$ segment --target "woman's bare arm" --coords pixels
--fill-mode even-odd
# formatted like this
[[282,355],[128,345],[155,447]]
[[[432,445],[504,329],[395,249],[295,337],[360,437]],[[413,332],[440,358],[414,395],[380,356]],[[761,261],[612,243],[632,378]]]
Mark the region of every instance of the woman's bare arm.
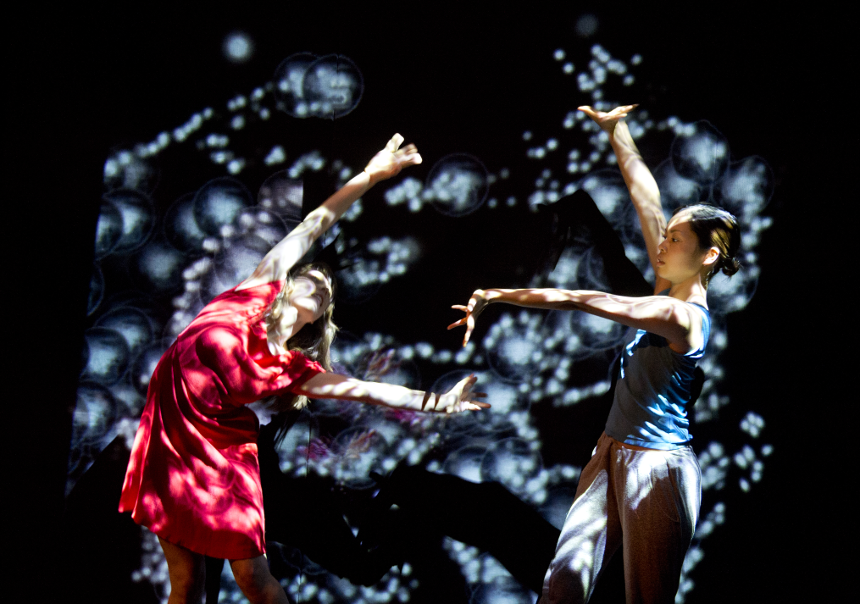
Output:
[[240,290],[284,279],[291,268],[303,257],[315,240],[327,230],[348,210],[350,206],[377,182],[393,177],[405,167],[421,163],[422,159],[415,146],[410,144],[399,150],[404,138],[396,133],[381,151],[377,153],[362,172],[354,177],[313,211],[292,231],[269,251],[249,278],[244,281],[236,288]]
[[338,399],[385,406],[393,408],[417,411],[454,413],[470,410],[478,410],[491,406],[475,399],[486,396],[482,393],[471,392],[477,378],[473,376],[463,379],[448,392],[444,394],[438,394],[410,389],[397,385],[364,381],[334,373],[321,373],[310,379],[297,389],[297,392],[311,398]]
[[489,303],[505,303],[523,307],[564,310],[578,310],[665,337],[673,351],[683,353],[701,347],[704,338],[701,313],[686,302],[665,296],[628,297],[592,291],[549,289],[489,289],[475,291],[466,306],[457,305],[452,308],[464,311],[466,316],[448,326],[448,330],[465,324],[466,330],[463,345],[467,343],[475,326],[476,319]]
[[[666,222],[662,208],[660,192],[655,179],[643,159],[633,140],[626,123],[621,120],[638,105],[629,105],[616,108],[609,112],[597,111],[586,105],[578,108],[586,114],[609,136],[610,143],[615,153],[620,170],[630,193],[631,198],[639,218],[649,258],[656,274],[657,248],[665,236]],[[654,293],[662,291],[670,286],[669,282],[658,277]]]

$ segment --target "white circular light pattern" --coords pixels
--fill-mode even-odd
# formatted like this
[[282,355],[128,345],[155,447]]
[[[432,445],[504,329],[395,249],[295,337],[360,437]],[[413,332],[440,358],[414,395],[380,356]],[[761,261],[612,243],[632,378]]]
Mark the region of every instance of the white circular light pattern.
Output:
[[223,44],[223,51],[228,60],[235,63],[242,63],[247,61],[252,57],[254,49],[254,44],[250,37],[244,32],[233,32],[226,37]]
[[[162,318],[151,303],[137,298],[103,300],[104,277],[95,280],[89,313],[97,319],[86,337],[87,351],[74,420],[69,489],[91,461],[118,433],[130,438],[154,364],[171,340],[213,296],[241,280],[273,242],[296,223],[301,194],[295,182],[306,171],[317,171],[330,164],[344,183],[355,170],[310,149],[289,163],[281,145],[240,154],[233,132],[261,127],[277,108],[299,118],[317,114],[337,117],[358,104],[360,76],[331,72],[331,58],[305,54],[292,56],[279,67],[277,80],[228,101],[226,113],[205,109],[171,132],[162,132],[152,142],[110,153],[103,172],[107,189],[97,230],[97,259],[131,258],[153,287],[169,288],[177,277],[182,286],[173,297],[174,313]],[[330,441],[300,439],[280,450],[282,471],[300,476],[308,469],[352,487],[366,486],[370,470],[388,472],[399,463],[427,463],[430,471],[448,471],[470,480],[498,480],[558,526],[573,496],[570,486],[581,469],[566,464],[543,467],[540,434],[529,413],[530,405],[569,406],[607,391],[609,376],[592,376],[590,383],[574,382],[576,361],[617,347],[620,335],[607,324],[564,313],[503,312],[482,341],[457,350],[438,349],[426,342],[401,343],[387,333],[364,333],[359,339],[343,334],[332,348],[339,369],[360,377],[418,386],[419,370],[440,375],[434,387],[445,389],[469,373],[476,373],[495,406],[487,413],[443,417],[326,401],[311,406],[307,430],[325,415],[344,415],[351,427]],[[491,174],[477,158],[455,153],[439,161],[437,173],[425,183],[409,176],[385,185],[384,197],[389,206],[404,205],[414,214],[430,206],[453,217],[476,211],[500,211],[523,203],[532,209],[584,187],[618,231],[630,258],[645,270],[648,262],[618,174],[607,138],[587,117],[572,108],[544,135],[536,128],[522,134],[527,171],[536,171],[531,180],[505,167]],[[710,123],[655,118],[639,109],[627,120],[636,139],[669,130],[675,138],[665,162],[655,170],[667,208],[701,199],[716,201],[738,214],[743,226],[744,270],[730,280],[714,281],[714,324],[708,354],[702,365],[708,379],[694,413],[699,426],[715,421],[731,402],[720,390],[723,373],[719,360],[728,343],[723,314],[742,309],[753,294],[758,274],[755,259],[762,232],[771,226],[770,218],[761,214],[772,194],[773,180],[766,162],[755,156],[732,162],[728,142]],[[710,442],[700,453],[706,502],[721,490],[735,486],[745,493],[761,480],[765,459],[774,448],[761,442],[766,420],[751,410],[737,428],[745,443],[733,453],[719,442]],[[149,197],[158,178],[150,160],[172,144],[205,154],[225,175],[176,202],[165,217],[168,246],[152,235],[155,219]],[[406,571],[390,573],[378,586],[358,588],[319,569],[283,583],[297,601],[339,602],[408,601],[415,582]],[[417,241],[380,237],[349,245],[361,247],[360,258],[342,284],[357,299],[372,294],[381,283],[408,272],[420,253]],[[610,109],[633,81],[631,70],[643,60],[638,55],[624,63],[597,45],[576,63],[589,66],[575,75],[578,87],[596,108]],[[519,588],[495,559],[449,539],[446,546],[481,601],[531,602],[533,597]],[[588,248],[566,249],[550,278],[549,286],[581,288],[601,282],[601,266]],[[725,519],[725,503],[717,501],[705,509],[685,563],[678,603],[694,588],[689,574],[704,557],[704,541]],[[282,168],[254,199],[235,178],[249,160]],[[134,579],[151,581],[164,594],[167,582],[159,547],[149,549]],[[563,78],[575,73],[570,53],[560,48],[553,55]],[[523,197],[511,192],[512,182],[534,182],[534,189]],[[356,222],[363,212],[360,200],[343,219]],[[128,314],[128,324],[116,321],[121,312]],[[239,597],[236,587],[221,597]],[[310,84],[305,81],[315,64]]]
[[363,93],[363,77],[357,67],[349,58],[339,55],[328,55],[320,57],[310,53],[297,53],[284,60],[276,69],[274,85],[270,87],[274,94],[277,109],[297,118],[317,117],[331,119],[339,118],[351,112],[358,104]]

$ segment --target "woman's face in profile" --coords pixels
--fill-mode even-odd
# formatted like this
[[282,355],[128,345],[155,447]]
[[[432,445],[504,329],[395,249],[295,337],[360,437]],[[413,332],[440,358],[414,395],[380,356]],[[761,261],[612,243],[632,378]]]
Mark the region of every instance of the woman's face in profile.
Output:
[[309,323],[314,322],[322,316],[331,302],[331,284],[325,275],[320,270],[312,270],[295,278],[293,289],[289,297],[289,304],[297,310],[300,318]]

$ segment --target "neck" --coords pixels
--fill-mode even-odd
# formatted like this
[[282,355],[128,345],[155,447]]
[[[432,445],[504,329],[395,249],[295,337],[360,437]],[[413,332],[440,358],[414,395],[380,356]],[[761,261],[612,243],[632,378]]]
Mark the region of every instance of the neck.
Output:
[[268,341],[270,351],[274,354],[283,354],[286,350],[286,343],[303,328],[306,323],[298,316],[298,312],[296,308],[292,306],[288,306],[283,310],[277,331],[278,335],[276,342]]
[[671,297],[682,300],[686,302],[694,302],[707,307],[707,288],[702,279],[701,275],[698,274],[680,283],[672,284],[668,294]]

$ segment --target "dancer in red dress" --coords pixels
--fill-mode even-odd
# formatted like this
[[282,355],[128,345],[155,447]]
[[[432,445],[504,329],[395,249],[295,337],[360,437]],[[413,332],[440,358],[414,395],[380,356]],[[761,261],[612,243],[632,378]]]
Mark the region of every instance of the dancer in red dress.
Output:
[[359,174],[328,199],[268,253],[251,276],[207,305],[162,357],[150,382],[146,405],[134,443],[120,501],[119,511],[131,511],[133,519],[157,534],[167,559],[171,585],[170,604],[200,601],[205,581],[204,555],[230,560],[238,586],[251,602],[288,602],[284,590],[269,572],[265,557],[265,530],[257,448],[258,419],[246,405],[273,395],[279,397],[279,407],[303,405],[307,398],[335,398],[423,411],[457,412],[488,407],[472,399],[473,376],[462,381],[442,396],[393,385],[367,382],[327,372],[328,348],[336,330],[331,320],[333,286],[332,275],[326,265],[295,265],[315,240],[376,182],[392,177],[405,167],[422,162],[413,144],[399,150],[404,138],[396,134]]

